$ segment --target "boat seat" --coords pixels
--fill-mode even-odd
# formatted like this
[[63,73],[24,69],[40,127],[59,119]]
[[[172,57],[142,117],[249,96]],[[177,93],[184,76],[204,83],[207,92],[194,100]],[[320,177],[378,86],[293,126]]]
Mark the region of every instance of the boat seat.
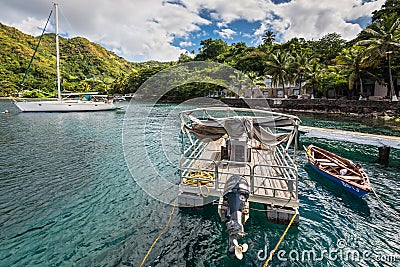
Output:
[[335,163],[329,162],[320,162],[318,159],[317,161],[318,163],[323,166],[339,166]]
[[317,158],[314,160],[321,162],[332,162],[328,159],[322,158]]
[[339,176],[345,179],[352,180],[361,180],[361,178],[356,176],[345,176],[341,175],[343,176]]

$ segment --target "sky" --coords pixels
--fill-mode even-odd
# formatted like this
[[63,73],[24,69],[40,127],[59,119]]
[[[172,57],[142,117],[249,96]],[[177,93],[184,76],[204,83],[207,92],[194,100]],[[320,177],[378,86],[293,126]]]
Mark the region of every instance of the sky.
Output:
[[[139,62],[150,60],[165,61],[177,60],[181,53],[195,51],[197,54],[201,40],[210,38],[223,40],[230,44],[244,41],[249,46],[258,46],[261,42],[261,37],[268,29],[276,34],[276,42],[284,42],[294,37],[317,40],[329,33],[337,32],[346,40],[353,39],[371,20],[372,12],[381,8],[386,0],[113,0],[58,0],[59,8],[59,26],[61,35],[65,37],[81,36],[99,44],[130,61]],[[24,32],[36,36],[40,35],[51,10],[53,0],[0,0],[0,22],[15,27]],[[54,21],[45,31],[54,33]]]

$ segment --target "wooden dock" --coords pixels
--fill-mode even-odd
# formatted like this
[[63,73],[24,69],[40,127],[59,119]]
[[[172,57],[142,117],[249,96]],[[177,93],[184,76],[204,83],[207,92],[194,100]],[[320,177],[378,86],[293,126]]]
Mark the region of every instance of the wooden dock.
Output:
[[[247,206],[250,202],[263,204],[268,220],[272,222],[288,224],[293,217],[295,226],[299,222],[298,175],[296,160],[297,153],[289,149],[291,143],[297,144],[296,138],[300,121],[298,117],[269,111],[238,108],[210,107],[184,111],[180,113],[183,149],[180,161],[180,177],[178,204],[181,207],[200,207],[213,202],[218,201],[219,212],[228,208],[227,195],[240,191]],[[270,128],[275,128],[275,122],[282,126],[288,126],[293,129],[287,134],[277,134]],[[249,208],[243,208],[243,214],[249,214]],[[225,220],[224,213],[220,213],[220,217]],[[239,179],[241,183],[235,184]],[[240,185],[240,189],[235,187]]]
[[384,147],[382,146],[398,149],[400,149],[400,137],[394,136],[387,136],[356,132],[333,129],[312,127],[308,126],[299,126],[299,131],[305,134],[306,137],[311,137],[327,139],[340,141],[344,141],[356,143],[364,145],[370,145],[378,147]]
[[292,209],[299,208],[297,181],[297,170],[293,167],[287,166],[287,168],[283,168],[276,150],[265,148],[261,149],[251,148],[250,162],[237,163],[221,160],[221,140],[208,143],[198,157],[189,163],[186,172],[183,176],[187,178],[190,170],[200,170],[213,173],[216,178],[213,182],[208,184],[206,189],[201,188],[197,185],[181,185],[182,191],[193,194],[204,195],[204,191],[207,191],[207,197],[213,197],[218,198],[222,196],[225,184],[229,177],[235,174],[238,174],[246,178],[250,186],[250,191],[249,201],[260,203],[273,207],[283,207]]

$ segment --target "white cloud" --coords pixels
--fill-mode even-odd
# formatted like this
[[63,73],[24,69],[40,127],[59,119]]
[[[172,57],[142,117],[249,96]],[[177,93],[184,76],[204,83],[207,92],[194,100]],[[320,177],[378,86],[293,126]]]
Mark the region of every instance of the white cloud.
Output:
[[[129,60],[146,60],[153,59],[163,61],[176,60],[185,50],[173,45],[174,37],[187,37],[189,33],[199,31],[202,25],[208,25],[209,21],[201,17],[198,13],[194,13],[181,5],[168,3],[162,0],[134,1],[125,0],[115,1],[97,1],[59,0],[60,31],[66,33],[71,37],[76,36],[82,36],[104,45],[109,49],[115,51],[120,51],[119,55],[123,56]],[[41,34],[36,27],[45,25],[41,19],[47,18],[51,8],[48,0],[37,0],[33,2],[21,0],[0,0],[0,17],[2,22],[14,26],[31,34]],[[43,10],[38,10],[39,5]],[[28,21],[26,17],[31,17]]]
[[[28,18],[23,20],[23,21],[15,23],[13,23],[10,25],[16,28],[17,28],[23,32],[26,33],[36,36],[41,34],[45,25],[46,21],[37,19],[36,18],[28,17]],[[51,31],[52,29],[51,24],[50,24],[46,27],[46,31]]]
[[344,39],[352,39],[362,30],[360,25],[350,22],[362,17],[371,16],[372,11],[380,8],[385,0],[378,0],[374,2],[368,2],[363,4],[361,0],[337,0],[333,1],[325,0],[297,0],[277,5],[272,12],[280,19],[267,19],[266,22],[271,25],[271,29],[276,32],[281,34],[282,41],[288,40],[294,37],[303,37],[307,39],[317,39],[329,33],[335,32],[341,34]]
[[[236,31],[245,32],[241,29],[230,29],[230,23],[239,19],[251,22],[258,22],[262,25],[253,31],[256,40],[267,30],[271,30],[284,41],[296,36],[311,39],[317,39],[330,32],[340,33],[344,38],[350,39],[360,32],[361,28],[358,24],[349,22],[362,17],[371,16],[372,11],[380,8],[386,0],[379,0],[363,3],[363,0],[293,0],[287,3],[275,4],[270,0],[182,0],[178,3],[174,3],[163,0],[120,0],[116,1],[106,0],[59,0],[60,11],[60,31],[71,37],[82,36],[104,45],[109,49],[130,60],[147,60],[152,59],[164,61],[176,60],[181,52],[185,52],[185,48],[192,40],[193,36],[197,37],[205,32],[203,26],[208,25],[223,38],[228,39],[241,35]],[[51,8],[49,0],[37,0],[33,1],[19,0],[0,0],[0,14],[1,22],[14,26],[28,33],[38,35]],[[209,21],[199,15],[205,10],[209,13],[213,21]],[[178,47],[174,43],[179,39],[183,40]],[[208,32],[201,38],[208,38]]]
[[188,7],[189,10],[196,11],[203,9],[214,11],[211,16],[215,19],[228,23],[238,19],[245,19],[249,21],[255,21],[262,20],[266,18],[268,14],[268,10],[275,6],[270,0],[229,0],[231,1],[223,0],[215,0],[211,1],[207,0],[181,0],[184,5]]
[[220,28],[227,27],[228,26],[226,22],[217,22],[216,25],[219,29]]
[[219,31],[217,30],[213,31],[216,33],[222,38],[227,39],[233,39],[232,36],[236,35],[236,32],[230,29],[223,29]]
[[279,4],[275,4],[270,0],[233,0],[229,1],[225,0],[216,0],[212,1],[204,0],[181,0],[189,10],[196,11],[203,9],[207,9],[211,11],[212,18],[219,21],[218,28],[221,25],[227,25],[234,20],[243,19],[250,22],[261,21],[261,26],[253,32],[255,35],[260,36],[269,29],[275,32],[278,37],[285,41],[293,37],[303,37],[307,39],[314,39],[319,38],[328,33],[337,32],[347,39],[354,38],[361,30],[360,25],[349,21],[353,21],[363,17],[370,17],[372,12],[378,9],[384,4],[385,0],[378,0],[367,2],[360,0],[293,0],[289,2]]
[[179,46],[182,47],[189,47],[195,45],[191,42],[189,41],[183,41],[179,43]]

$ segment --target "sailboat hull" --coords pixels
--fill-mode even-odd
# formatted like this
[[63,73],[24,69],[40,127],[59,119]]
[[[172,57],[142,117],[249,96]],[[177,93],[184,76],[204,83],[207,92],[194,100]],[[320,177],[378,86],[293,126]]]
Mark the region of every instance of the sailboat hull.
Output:
[[14,102],[17,107],[23,112],[71,112],[94,111],[98,111],[115,110],[116,106],[111,102],[105,102],[83,101],[78,100],[76,101],[38,101],[30,102],[26,101],[22,102]]

